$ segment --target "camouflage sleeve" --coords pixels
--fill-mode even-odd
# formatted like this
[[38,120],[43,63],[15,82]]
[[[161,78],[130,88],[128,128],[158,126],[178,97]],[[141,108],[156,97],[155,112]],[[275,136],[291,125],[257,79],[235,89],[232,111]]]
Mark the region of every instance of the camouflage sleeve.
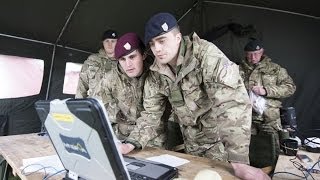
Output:
[[106,73],[97,85],[95,89],[92,94],[92,97],[101,100],[105,107],[108,114],[108,118],[112,125],[114,131],[117,136],[119,131],[118,129],[118,125],[116,117],[118,112],[120,111],[118,107],[116,102],[117,102],[116,98],[112,95],[112,88],[114,85],[113,81],[116,79],[112,76],[112,71],[108,71],[110,72]]
[[264,86],[267,92],[267,95],[265,96],[272,98],[285,98],[290,96],[295,92],[296,88],[296,87],[292,79],[287,72],[286,69],[280,67],[279,72],[276,78],[277,78],[276,82],[277,82],[275,86]]
[[239,73],[242,80],[243,81],[245,81],[245,73],[243,69],[242,64],[238,65],[239,69]]
[[141,112],[141,117],[137,121],[135,128],[130,134],[127,141],[133,144],[138,148],[143,148],[147,145],[148,141],[153,139],[157,137],[165,131],[164,127],[164,123],[161,119],[166,107],[167,99],[164,93],[161,83],[154,76],[150,75],[145,81],[144,90],[144,99],[143,103],[145,111]]
[[252,111],[249,99],[244,85],[239,73],[239,69],[237,65],[229,60],[227,58],[219,49],[212,45],[206,52],[206,54],[202,64],[203,72],[203,77],[207,92],[209,97],[213,103],[212,110],[216,118],[211,122],[213,123],[220,122],[217,126],[218,132],[228,154],[228,161],[244,163],[249,164],[249,148],[251,133],[251,113]]
[[87,63],[85,61],[81,69],[81,71],[79,75],[79,79],[76,92],[75,98],[86,98],[87,96],[87,92],[89,88],[88,86],[89,80],[88,82],[88,77],[87,72],[89,67]]
[[84,98],[88,97],[88,91],[90,87],[90,81],[94,76],[97,70],[96,68],[97,64],[95,64],[95,60],[97,57],[97,55],[95,54],[91,54],[84,63],[81,70],[79,75],[79,79],[77,88],[75,98]]
[[92,97],[99,99],[102,101],[108,113],[109,119],[112,123],[115,123],[116,121],[116,115],[118,111],[117,105],[116,101],[117,101],[115,97],[113,97],[112,92],[112,86],[114,86],[113,80],[114,82],[115,78],[112,76],[112,72],[110,71],[107,73],[106,73],[97,85],[94,91],[93,92]]

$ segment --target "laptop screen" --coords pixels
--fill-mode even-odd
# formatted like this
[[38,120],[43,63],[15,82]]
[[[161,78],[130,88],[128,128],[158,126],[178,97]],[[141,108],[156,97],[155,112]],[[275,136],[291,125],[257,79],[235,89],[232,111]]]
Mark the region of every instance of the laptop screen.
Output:
[[127,169],[125,168],[123,158],[117,149],[111,125],[107,118],[105,110],[100,102],[95,99],[87,98],[89,99],[77,99],[61,100],[45,101],[39,100],[35,104],[40,120],[44,122],[46,129],[60,159],[68,173],[69,178],[76,179],[79,177],[86,179],[130,179]]

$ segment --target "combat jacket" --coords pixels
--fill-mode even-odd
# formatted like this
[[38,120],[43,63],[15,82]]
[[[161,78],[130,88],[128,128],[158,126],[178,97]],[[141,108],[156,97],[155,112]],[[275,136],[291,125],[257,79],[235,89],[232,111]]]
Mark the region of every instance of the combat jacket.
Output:
[[[101,99],[106,108],[111,123],[115,133],[119,140],[125,140],[129,135],[136,125],[136,121],[140,116],[140,114],[143,109],[143,101],[142,97],[145,79],[149,73],[150,64],[146,63],[150,60],[146,59],[144,63],[144,72],[140,77],[136,78],[131,78],[126,75],[119,64],[105,75],[96,88],[95,92],[93,93],[93,97]],[[153,146],[163,146],[165,139],[164,134],[160,134],[161,137],[156,138],[150,141],[148,145]]]
[[248,163],[249,159],[248,155],[249,151],[251,119],[251,107],[247,93],[244,85],[239,74],[238,66],[232,62],[213,44],[207,41],[200,39],[195,33],[190,37],[183,37],[180,47],[177,63],[177,75],[173,74],[169,66],[160,64],[156,60],[150,68],[151,72],[145,82],[144,95],[144,110],[138,120],[138,125],[130,135],[128,141],[138,144],[144,147],[147,141],[155,136],[160,132],[162,128],[160,118],[164,110],[165,104],[169,102],[172,105],[173,111],[178,117],[184,139],[186,152],[191,152],[193,147],[188,145],[188,142],[195,143],[209,148],[220,142],[227,153],[227,160],[237,162]]
[[[247,60],[243,60],[239,67],[241,75],[244,81],[247,90],[251,90],[253,86],[262,86],[265,88],[267,95],[263,96],[266,100],[266,106],[267,110],[264,113],[264,118],[268,121],[280,121],[279,109],[281,106],[281,98],[285,98],[290,96],[296,91],[296,87],[292,79],[284,68],[277,64],[272,62],[268,56],[262,56],[262,60],[256,65],[250,64]],[[253,119],[259,119],[258,115],[254,113]],[[273,110],[269,113],[267,112]]]
[[95,87],[99,82],[106,72],[110,71],[113,67],[115,67],[117,61],[115,59],[107,57],[105,51],[101,48],[98,53],[90,55],[84,63],[81,70],[79,77],[79,79],[76,93],[75,97],[78,98],[85,98],[91,96]]

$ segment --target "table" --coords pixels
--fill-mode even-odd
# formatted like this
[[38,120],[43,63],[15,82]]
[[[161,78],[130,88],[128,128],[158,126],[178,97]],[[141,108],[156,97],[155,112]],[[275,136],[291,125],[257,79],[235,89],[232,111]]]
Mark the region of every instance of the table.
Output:
[[[320,154],[320,153],[312,153],[301,149],[302,150],[299,150],[297,154],[302,154],[306,155],[312,159],[312,162],[306,162],[306,163],[301,161],[297,158],[294,157],[296,156],[289,156],[281,154],[278,159],[274,173],[275,172],[286,172],[293,173],[300,176],[304,177],[303,173],[295,167],[291,161],[295,161],[302,164],[303,166],[311,168],[310,166],[311,166],[319,160]],[[287,179],[285,180],[292,179],[306,179],[304,178],[300,178],[296,176],[285,173],[281,173],[279,174],[275,174],[273,178],[274,180]],[[320,179],[320,174],[311,173],[315,180],[316,179]],[[312,179],[312,177],[308,175],[308,179]],[[316,166],[317,169],[319,169],[319,166]]]
[[[34,179],[38,180],[43,178],[44,174],[40,172],[28,176],[24,176],[21,172],[20,168],[22,165],[22,159],[32,158],[44,156],[55,155],[56,153],[52,144],[48,136],[39,136],[36,134],[22,134],[24,135],[1,136],[0,139],[0,154],[5,158],[7,162],[12,168],[14,173],[19,176],[23,180],[30,180]],[[146,158],[160,155],[164,154],[168,154],[172,155],[189,160],[191,162],[178,167],[179,173],[179,178],[192,179],[200,170],[205,169],[211,169],[219,173],[222,178],[227,180],[232,179],[238,179],[232,173],[233,171],[231,165],[227,163],[213,161],[205,158],[190,155],[181,153],[153,148],[148,148],[138,151],[134,151],[128,155],[131,156],[141,158]],[[62,179],[63,175],[57,175],[49,179]]]

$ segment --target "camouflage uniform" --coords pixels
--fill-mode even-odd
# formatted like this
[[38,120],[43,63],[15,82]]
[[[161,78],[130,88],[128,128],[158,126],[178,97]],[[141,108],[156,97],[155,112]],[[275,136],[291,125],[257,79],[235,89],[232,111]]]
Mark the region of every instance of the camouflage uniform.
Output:
[[105,73],[109,71],[115,66],[117,61],[115,59],[107,57],[106,52],[102,49],[100,49],[98,53],[90,55],[86,61],[84,63],[81,70],[78,84],[76,93],[75,98],[85,98],[91,96],[95,87],[97,84],[101,79]]
[[[252,65],[246,60],[242,61],[239,67],[240,69],[240,73],[244,81],[247,90],[251,90],[253,86],[263,86],[265,89],[267,94],[264,97],[266,101],[266,108],[261,116],[253,110],[252,115],[252,135],[265,134],[271,134],[275,139],[274,145],[275,147],[276,153],[274,158],[277,158],[280,150],[279,139],[278,131],[281,130],[280,109],[282,103],[279,99],[288,97],[295,92],[296,87],[292,79],[288,74],[286,70],[279,65],[272,62],[270,58],[266,56],[261,56],[262,60],[258,64]],[[254,157],[255,152],[251,152],[250,155]]]
[[[144,62],[144,71],[142,75],[138,78],[131,78],[126,75],[119,64],[105,75],[99,83],[95,89],[93,96],[94,97],[102,100],[107,110],[108,114],[110,120],[115,133],[119,140],[124,141],[130,134],[136,125],[136,121],[140,115],[140,114],[143,109],[142,96],[144,85],[145,80],[149,72],[149,67],[151,63],[147,64],[147,58]],[[161,134],[156,138],[152,140],[148,143],[148,146],[152,146],[163,147],[165,140],[165,134]]]
[[249,150],[251,119],[251,107],[247,93],[240,76],[237,65],[233,63],[213,44],[207,41],[200,39],[195,33],[190,37],[183,37],[180,47],[177,63],[177,76],[173,74],[168,65],[161,65],[156,62],[150,67],[151,72],[145,82],[144,99],[144,106],[145,110],[141,114],[141,118],[138,119],[137,126],[127,140],[137,146],[144,147],[150,138],[156,137],[163,126],[160,118],[168,101],[171,104],[174,112],[177,115],[184,140],[185,150],[187,153],[195,155],[223,161],[231,161],[236,162],[249,163]]
[[[252,89],[253,86],[263,86],[267,93],[264,97],[266,100],[266,109],[262,116],[257,113],[253,112],[252,118],[254,124],[259,124],[260,130],[272,131],[276,131],[280,130],[281,125],[279,108],[281,107],[281,103],[280,99],[288,97],[292,95],[295,91],[296,87],[292,79],[288,74],[286,70],[279,65],[272,62],[270,58],[266,56],[262,56],[262,60],[258,64],[254,65],[249,64],[245,59],[240,66],[240,73],[244,81],[247,90]],[[253,134],[257,131],[253,129]],[[252,128],[256,128],[254,125]]]

